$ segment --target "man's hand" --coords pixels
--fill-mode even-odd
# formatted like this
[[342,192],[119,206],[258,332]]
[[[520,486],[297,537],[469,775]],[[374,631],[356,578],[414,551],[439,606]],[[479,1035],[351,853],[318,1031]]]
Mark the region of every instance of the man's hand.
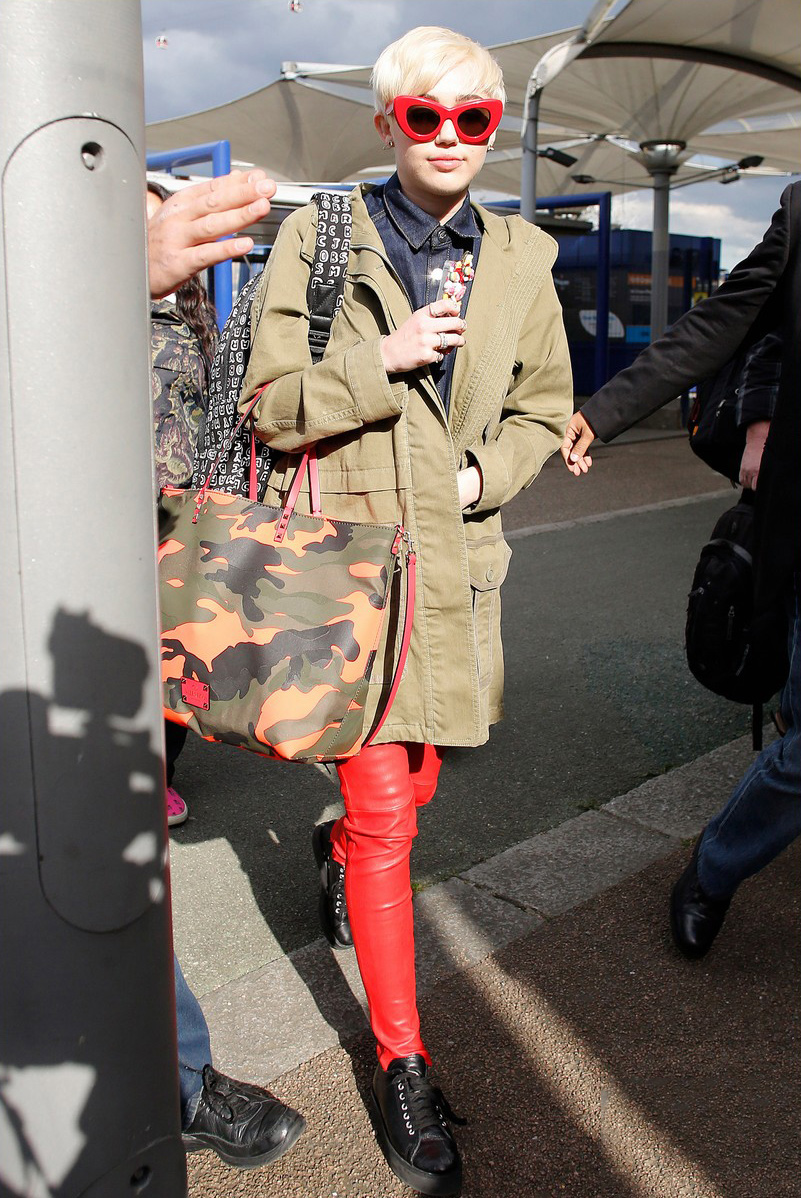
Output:
[[194,275],[210,266],[247,253],[253,248],[251,237],[237,237],[220,242],[219,238],[239,231],[266,216],[270,209],[269,199],[275,193],[276,185],[262,170],[236,171],[178,191],[164,202],[148,223],[148,254],[151,297],[157,299],[170,293]]
[[746,433],[746,444],[741,461],[739,475],[739,483],[744,488],[756,490],[762,456],[770,425],[770,421],[756,421],[748,426]]
[[587,452],[595,438],[595,433],[580,412],[576,412],[570,419],[560,451],[568,470],[576,476],[587,473],[592,464],[592,459]]

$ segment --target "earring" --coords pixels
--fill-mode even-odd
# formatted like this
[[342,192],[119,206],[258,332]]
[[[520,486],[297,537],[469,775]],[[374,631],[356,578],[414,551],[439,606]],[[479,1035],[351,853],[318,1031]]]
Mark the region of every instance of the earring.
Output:
[[385,144],[388,149],[393,149],[395,144],[394,140],[390,138]]

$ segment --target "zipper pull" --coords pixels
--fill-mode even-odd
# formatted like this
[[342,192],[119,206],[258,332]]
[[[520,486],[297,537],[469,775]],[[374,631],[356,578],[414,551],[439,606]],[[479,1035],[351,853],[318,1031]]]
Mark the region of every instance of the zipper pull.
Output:
[[196,502],[192,519],[192,523],[196,524],[199,516],[200,510],[205,500],[206,494],[206,490],[204,486],[198,493],[197,501]]

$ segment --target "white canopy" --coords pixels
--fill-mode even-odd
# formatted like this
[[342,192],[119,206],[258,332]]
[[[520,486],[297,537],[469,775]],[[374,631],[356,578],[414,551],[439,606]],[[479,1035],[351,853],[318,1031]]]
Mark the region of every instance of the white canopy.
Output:
[[[687,143],[677,182],[699,175],[697,167],[685,163],[696,152],[729,160],[759,153],[775,171],[793,171],[801,168],[801,139],[785,114],[801,109],[801,28],[796,0],[630,0],[620,15],[603,26],[596,39],[543,90],[538,144],[563,148],[579,160],[569,169],[539,159],[538,193],[569,194],[598,189],[621,191],[650,185],[639,152],[639,142],[658,139]],[[285,78],[238,100],[197,114],[147,126],[148,149],[163,150],[228,138],[235,161],[260,164],[279,180],[336,182],[388,172],[391,163],[373,129],[368,67],[285,64]],[[528,78],[544,52],[576,33],[570,30],[492,47],[504,71],[509,100],[496,145],[478,181],[482,189],[518,194],[520,189],[520,133]],[[776,123],[776,128],[722,135],[712,132],[725,121],[756,116]],[[592,176],[593,183],[577,184],[574,174]]]

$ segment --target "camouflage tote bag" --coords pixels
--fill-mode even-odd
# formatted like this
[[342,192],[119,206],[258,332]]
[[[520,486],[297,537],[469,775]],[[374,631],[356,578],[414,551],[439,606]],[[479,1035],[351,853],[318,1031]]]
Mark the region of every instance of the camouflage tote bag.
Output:
[[[354,755],[379,731],[394,699],[408,651],[414,602],[415,558],[408,535],[400,525],[368,525],[329,519],[321,513],[316,457],[308,452],[300,462],[283,509],[260,504],[255,498],[255,471],[251,471],[251,496],[245,497],[208,489],[209,478],[200,489],[164,488],[160,503],[159,579],[162,622],[161,649],[164,717],[186,726],[207,740],[235,745],[266,755],[299,762],[335,760]],[[364,728],[365,699],[392,591],[405,590],[398,658],[381,717],[372,730]],[[298,514],[294,508],[307,472],[312,496],[312,516]],[[405,588],[392,586],[399,572],[405,577]]]

